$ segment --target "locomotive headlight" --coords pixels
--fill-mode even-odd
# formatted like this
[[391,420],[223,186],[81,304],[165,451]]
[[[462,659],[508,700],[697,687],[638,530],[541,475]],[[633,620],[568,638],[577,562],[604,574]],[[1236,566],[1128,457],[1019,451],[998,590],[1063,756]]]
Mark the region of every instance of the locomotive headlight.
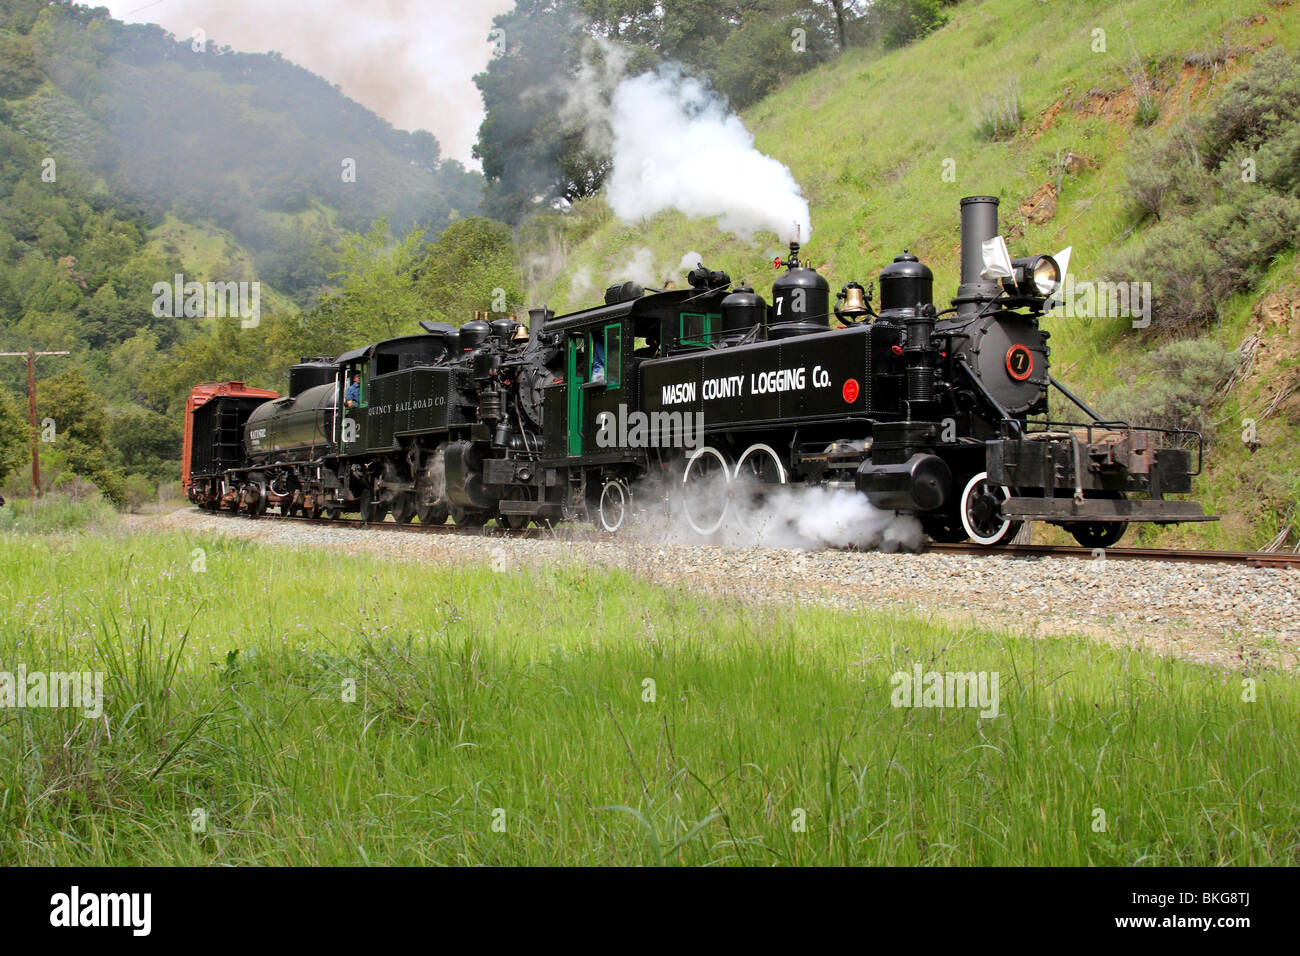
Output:
[[1003,280],[1003,284],[1008,293],[1026,297],[1047,298],[1059,289],[1062,277],[1060,267],[1053,257],[1044,255],[1012,259],[1013,276]]
[[1052,295],[1060,287],[1061,279],[1061,271],[1056,261],[1051,256],[1040,256],[1034,262],[1032,273],[1033,283],[1038,292],[1045,297]]

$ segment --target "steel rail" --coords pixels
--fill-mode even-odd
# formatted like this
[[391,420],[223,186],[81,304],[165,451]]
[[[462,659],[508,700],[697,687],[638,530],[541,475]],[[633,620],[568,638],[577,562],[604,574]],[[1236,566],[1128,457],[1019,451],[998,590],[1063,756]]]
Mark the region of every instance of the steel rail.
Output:
[[[1265,568],[1300,569],[1300,554],[1271,552],[1111,547],[1092,549],[1074,546],[1030,545],[1020,544],[989,548],[967,542],[959,543],[926,542],[921,553],[959,554],[976,557],[1069,558],[1080,560],[1155,561],[1178,563],[1233,564]],[[357,518],[314,518],[265,514],[254,518],[245,514],[222,510],[193,509],[198,513],[260,521],[268,520],[301,523],[309,527],[335,527],[431,534],[454,534],[503,539],[550,539],[573,542],[614,540],[615,536],[573,528],[535,527],[514,531],[502,527],[402,524],[387,520],[377,523],[366,523]]]

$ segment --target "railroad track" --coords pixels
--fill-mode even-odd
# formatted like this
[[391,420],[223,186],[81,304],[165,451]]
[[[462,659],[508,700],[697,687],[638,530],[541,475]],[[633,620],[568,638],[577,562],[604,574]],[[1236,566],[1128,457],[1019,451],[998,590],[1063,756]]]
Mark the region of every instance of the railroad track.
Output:
[[463,527],[450,524],[442,525],[401,524],[388,520],[378,523],[366,523],[357,518],[310,518],[299,515],[287,516],[269,513],[254,518],[225,510],[213,511],[202,509],[190,509],[199,514],[214,515],[251,521],[268,521],[300,523],[310,527],[343,527],[357,529],[426,534],[456,535],[506,539],[547,539],[567,541],[602,540],[601,535],[572,528],[532,527],[515,532],[500,526]]
[[[1245,565],[1250,567],[1300,569],[1300,554],[1290,553],[1184,549],[1128,548],[1089,549],[1075,546],[1031,545],[1020,544],[989,548],[969,543],[947,543],[927,542],[921,551],[927,552],[959,554],[976,557],[1071,558],[1078,560],[1095,560],[1103,555],[1106,560]],[[198,511],[202,514],[215,514],[247,520],[295,522],[314,527],[339,527],[427,534],[462,535],[504,539],[547,539],[574,542],[611,540],[609,536],[569,526],[556,528],[531,527],[515,532],[501,527],[459,527],[452,525],[398,524],[388,520],[378,525],[364,523],[357,518],[312,518],[267,514],[255,519],[225,511]]]
[[1072,546],[1030,545],[1011,545],[990,549],[968,543],[946,544],[931,542],[924,547],[925,551],[983,556],[999,555],[1025,557],[1069,557],[1085,560],[1093,560],[1102,556],[1107,560],[1140,561],[1157,561],[1177,563],[1231,564],[1259,567],[1300,569],[1300,554],[1250,551],[1229,551],[1186,549],[1129,548],[1117,547],[1094,549]]

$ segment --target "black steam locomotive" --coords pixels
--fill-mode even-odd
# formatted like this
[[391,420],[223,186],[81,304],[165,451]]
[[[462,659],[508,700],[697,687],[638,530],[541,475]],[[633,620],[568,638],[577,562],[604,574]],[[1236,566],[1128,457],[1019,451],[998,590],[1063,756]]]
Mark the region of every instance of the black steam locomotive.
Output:
[[[190,499],[205,507],[314,516],[358,512],[363,519],[480,525],[494,519],[515,530],[533,522],[589,519],[611,533],[627,524],[635,494],[680,513],[703,536],[782,485],[801,483],[855,490],[880,509],[915,515],[933,539],[1003,545],[1030,519],[1064,526],[1086,547],[1116,543],[1130,522],[1212,521],[1196,503],[1167,497],[1190,492],[1202,458],[1200,434],[1106,421],[1050,376],[1048,338],[1038,321],[1062,279],[1062,264],[1046,255],[1011,260],[998,234],[996,198],[962,199],[962,281],[949,309],[935,308],[930,270],[909,253],[900,255],[879,274],[879,311],[869,290],[851,281],[831,304],[828,281],[800,261],[797,243],[772,287],[772,301],[702,266],[691,272],[687,288],[648,292],[632,282],[609,288],[603,305],[561,316],[533,309],[528,330],[509,318],[475,319],[460,327],[422,321],[423,333],[381,341],[333,359],[308,360],[290,370],[290,396],[265,402],[219,393],[206,401],[243,403],[202,419],[227,425],[188,429],[187,459],[209,465],[185,474]],[[1076,420],[1053,420],[1048,407],[1053,387],[1076,410]],[[361,374],[360,401],[345,401],[353,373]],[[242,448],[231,450],[235,428],[241,430]]]

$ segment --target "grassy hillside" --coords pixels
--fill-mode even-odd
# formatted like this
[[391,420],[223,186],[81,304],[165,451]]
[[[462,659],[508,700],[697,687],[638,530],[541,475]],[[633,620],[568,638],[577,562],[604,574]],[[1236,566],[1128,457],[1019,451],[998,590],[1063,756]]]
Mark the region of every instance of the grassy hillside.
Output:
[[[958,279],[958,199],[967,194],[999,195],[1002,227],[1015,255],[1074,247],[1071,271],[1080,280],[1099,278],[1109,262],[1142,235],[1122,190],[1136,149],[1198,111],[1250,62],[1252,53],[1278,44],[1293,50],[1300,40],[1300,9],[1288,0],[1236,0],[1025,3],[1021,0],[974,0],[953,8],[949,24],[920,42],[883,56],[848,55],[803,76],[743,114],[759,148],[790,166],[812,204],[813,236],[806,249],[835,289],[853,277],[866,284],[903,247],[914,251],[934,269],[940,296],[952,295]],[[1277,260],[1255,292],[1230,301],[1209,333],[1223,354],[1236,349],[1258,326],[1259,299],[1272,293],[1255,369],[1209,410],[1214,432],[1210,464],[1196,494],[1226,518],[1221,525],[1167,532],[1165,542],[1180,537],[1221,545],[1260,545],[1290,521],[1300,495],[1293,453],[1300,398],[1262,414],[1295,369],[1300,317],[1290,319],[1300,273],[1294,254]],[[642,249],[667,280],[688,250],[762,289],[769,283],[776,236],[743,243],[704,222],[669,213],[635,225],[616,221],[597,199],[561,222],[534,228],[524,260],[538,298],[560,309],[588,304]],[[1096,400],[1131,378],[1140,390],[1159,369],[1148,367],[1163,339],[1132,329],[1128,320],[1051,319],[1054,370]],[[994,118],[1019,112],[1010,137],[986,135]],[[1258,449],[1241,442],[1243,417],[1257,419]],[[1054,200],[1033,210],[1028,201],[1055,192]]]

